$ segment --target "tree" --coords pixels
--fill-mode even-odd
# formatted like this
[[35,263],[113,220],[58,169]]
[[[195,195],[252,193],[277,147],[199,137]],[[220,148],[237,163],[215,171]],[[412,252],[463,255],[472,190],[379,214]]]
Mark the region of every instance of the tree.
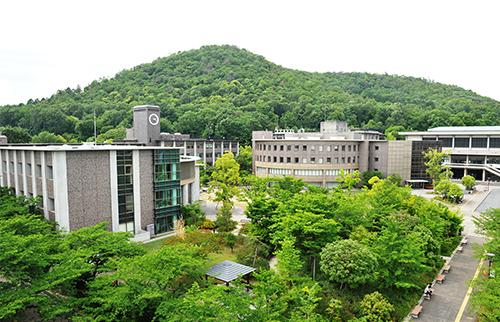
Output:
[[215,198],[212,199],[217,202],[222,202],[223,204],[230,204],[232,208],[233,203],[232,198],[239,195],[239,188],[240,180],[239,171],[240,165],[234,160],[234,154],[230,152],[226,152],[219,158],[217,160],[214,165],[215,170],[212,173],[212,178],[210,190],[215,192]]
[[437,186],[435,186],[435,191],[440,193],[441,194],[443,199],[448,200],[448,201],[457,203],[463,195],[463,191],[462,190],[458,185],[459,184],[454,183],[448,178],[441,180]]
[[0,127],[0,133],[1,133],[7,137],[8,143],[30,143],[31,141],[31,135],[30,135],[28,130],[20,127],[3,126],[5,127]]
[[225,232],[229,232],[233,231],[236,227],[237,225],[236,221],[232,220],[231,205],[227,203],[224,203],[219,213],[217,213],[217,217],[215,221],[215,223],[217,226],[218,231]]
[[382,179],[384,178],[383,174],[379,171],[373,171],[375,172],[368,171],[366,171],[362,173],[363,182],[370,190],[372,186],[372,185],[370,182],[370,180],[374,177],[379,177],[377,178]]
[[251,146],[240,146],[239,149],[239,153],[237,157],[236,158],[237,163],[240,165],[240,170],[242,171],[246,171],[251,172],[252,170],[252,150]]
[[346,189],[350,191],[362,180],[359,178],[360,172],[356,169],[353,174],[348,173],[344,170],[342,169],[340,174],[340,178],[336,178],[337,182],[339,182],[340,183],[342,188]]
[[465,189],[471,191],[476,184],[476,182],[475,178],[469,175],[465,175],[461,180],[461,184],[467,188]]
[[363,311],[363,317],[365,317],[371,322],[385,322],[392,321],[391,315],[394,311],[394,307],[378,292],[376,292],[369,294],[365,295],[361,303],[361,307]]
[[62,137],[46,131],[44,131],[40,133],[39,134],[32,137],[32,143],[66,143],[66,140]]
[[196,201],[191,204],[185,205],[181,205],[181,212],[187,226],[194,225],[200,225],[205,221],[206,217],[206,213],[202,210],[201,205],[201,201]]
[[428,152],[423,152],[424,156],[428,161],[424,163],[427,167],[426,171],[432,179],[434,188],[439,182],[439,181],[447,176],[451,176],[451,172],[449,167],[442,164],[444,158],[449,158],[450,154],[448,151],[441,152],[436,149],[429,148]]
[[[480,277],[472,281],[473,293],[471,299],[471,310],[479,315],[486,316],[491,321],[496,321],[500,320],[500,307],[497,305],[500,297],[500,283],[497,272],[497,278],[484,278]],[[500,258],[500,208],[490,208],[478,216],[473,216],[473,221],[476,226],[476,232],[490,238],[483,246],[475,252],[479,256],[483,257],[485,253],[490,253],[495,254],[495,259]]]
[[296,279],[297,275],[303,264],[300,258],[300,251],[295,248],[295,239],[292,237],[286,237],[280,244],[282,249],[275,253],[278,261],[278,271],[285,279],[293,284]]
[[345,283],[351,288],[355,288],[359,286],[376,280],[377,260],[374,254],[366,246],[352,240],[346,239],[328,244],[323,249],[320,254],[321,259],[320,264],[321,271],[328,275],[330,280],[336,283],[340,283],[340,290]]

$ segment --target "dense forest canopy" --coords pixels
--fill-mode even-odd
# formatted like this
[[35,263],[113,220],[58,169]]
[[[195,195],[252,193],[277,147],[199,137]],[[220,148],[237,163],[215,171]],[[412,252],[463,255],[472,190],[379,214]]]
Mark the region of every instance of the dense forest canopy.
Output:
[[45,131],[61,136],[65,140],[84,141],[93,136],[94,110],[96,115],[98,133],[104,134],[110,130],[132,127],[132,106],[149,104],[161,106],[161,127],[163,132],[181,132],[196,137],[230,137],[249,142],[252,131],[270,129],[275,127],[313,130],[319,128],[319,123],[325,119],[347,121],[352,128],[373,128],[383,131],[392,126],[401,126],[409,130],[423,130],[438,126],[500,125],[500,103],[494,100],[456,86],[440,84],[426,79],[385,74],[353,73],[314,73],[288,69],[268,61],[263,57],[233,46],[220,46],[214,45],[175,54],[119,72],[113,78],[101,78],[82,88],[60,90],[49,98],[31,99],[25,104],[0,106],[0,127],[20,127],[27,130],[33,136]]

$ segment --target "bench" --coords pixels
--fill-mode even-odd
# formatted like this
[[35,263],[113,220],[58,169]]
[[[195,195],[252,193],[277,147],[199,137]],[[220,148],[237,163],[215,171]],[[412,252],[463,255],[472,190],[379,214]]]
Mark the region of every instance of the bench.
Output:
[[443,268],[443,273],[449,273],[450,268],[451,270],[451,265],[445,265]]
[[458,253],[462,253],[463,252],[463,248],[464,247],[461,246],[457,247],[457,251]]
[[436,280],[437,283],[442,284],[446,278],[446,275],[442,274],[441,275],[440,274]]
[[423,309],[423,306],[419,305],[417,305],[410,314],[413,318],[418,318],[420,313]]
[[465,238],[461,241],[460,245],[467,245],[468,240]]

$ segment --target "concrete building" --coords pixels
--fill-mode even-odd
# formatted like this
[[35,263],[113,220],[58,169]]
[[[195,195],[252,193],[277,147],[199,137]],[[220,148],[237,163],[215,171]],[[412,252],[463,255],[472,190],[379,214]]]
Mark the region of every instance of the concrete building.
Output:
[[268,177],[285,175],[303,179],[306,183],[326,188],[331,188],[339,184],[336,179],[340,177],[341,169],[350,174],[357,170],[362,173],[366,171],[381,171],[385,177],[398,173],[406,183],[422,182],[427,180],[428,176],[423,168],[423,156],[422,151],[431,146],[439,149],[440,142],[423,143],[400,141],[387,141],[379,140],[381,133],[374,131],[350,131],[346,122],[338,121],[326,121],[320,123],[320,132],[310,132],[287,130],[263,131],[254,131],[252,135],[253,155],[253,172],[258,177]]
[[41,196],[42,200],[41,209],[46,219],[59,222],[60,226],[68,231],[73,231],[105,221],[109,221],[112,231],[128,231],[134,233],[136,240],[150,239],[150,234],[161,233],[172,230],[174,221],[179,218],[181,205],[186,204],[199,199],[199,172],[196,162],[200,158],[184,156],[183,148],[159,146],[152,144],[159,133],[159,107],[140,106],[133,109],[139,113],[134,118],[137,140],[130,142],[123,141],[119,144],[96,145],[92,143],[75,145],[29,144],[0,145],[0,185],[14,187],[16,195]]
[[147,145],[182,148],[181,155],[199,157],[199,159],[209,166],[213,166],[216,160],[222,156],[227,151],[231,151],[236,158],[239,152],[239,143],[237,140],[222,138],[209,138],[205,139],[199,138],[191,138],[189,134],[183,134],[177,133],[173,134],[167,133],[160,133],[160,128],[159,117],[154,116],[159,114],[160,108],[156,106],[136,106],[134,109],[134,128],[127,131],[127,139],[123,142],[143,142]]
[[432,128],[427,131],[411,132],[400,132],[400,135],[405,135],[407,140],[412,142],[416,141],[433,142],[437,141],[442,142],[442,149],[450,151],[450,158],[444,162],[451,167],[454,178],[459,179],[466,175],[472,175],[476,180],[483,181],[500,181],[500,126],[471,126],[469,127],[442,127]]

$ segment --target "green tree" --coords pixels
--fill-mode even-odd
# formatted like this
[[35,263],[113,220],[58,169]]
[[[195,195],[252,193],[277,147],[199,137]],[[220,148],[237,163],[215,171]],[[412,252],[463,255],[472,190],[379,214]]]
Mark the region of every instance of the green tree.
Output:
[[210,183],[210,191],[212,191],[216,194],[212,201],[221,202],[224,204],[230,204],[231,206],[235,203],[231,199],[238,196],[240,191],[238,186],[240,183],[239,168],[239,164],[235,161],[233,153],[227,151],[219,158],[218,158],[214,165],[215,170],[212,173],[212,180]]
[[436,149],[429,148],[428,152],[423,151],[424,157],[428,160],[424,164],[428,167],[426,171],[431,178],[434,187],[444,178],[447,176],[451,176],[450,168],[447,166],[443,166],[443,158],[449,158],[450,154],[446,151],[441,152]]
[[240,146],[239,149],[239,153],[237,157],[236,158],[237,163],[240,165],[240,171],[246,171],[251,172],[252,170],[252,150],[251,146]]
[[32,137],[32,143],[66,143],[66,141],[62,136],[53,134],[46,131],[44,131],[40,133],[39,134]]
[[471,191],[476,184],[476,182],[475,178],[469,175],[465,175],[461,180],[461,184],[467,188],[465,189]]
[[20,127],[3,126],[5,127],[0,127],[0,133],[1,133],[7,137],[8,143],[30,143],[31,141],[31,135],[30,135],[28,130]]
[[236,227],[237,225],[236,221],[232,220],[232,218],[231,205],[226,203],[221,207],[221,210],[217,215],[215,222],[217,226],[218,231],[225,232],[229,232],[233,231]]
[[441,180],[437,186],[435,186],[435,191],[441,194],[442,198],[451,202],[453,202],[457,203],[463,195],[463,191],[462,190],[458,184],[451,182],[450,178],[446,178]]
[[194,225],[200,225],[205,221],[206,217],[206,213],[202,210],[201,205],[201,201],[196,201],[191,204],[181,206],[181,212],[187,226]]
[[320,254],[321,259],[320,264],[321,271],[328,275],[329,279],[335,283],[339,283],[341,290],[344,284],[351,288],[355,288],[359,286],[376,280],[377,260],[375,256],[368,248],[368,247],[353,240],[347,239],[328,244],[323,249]]
[[392,321],[392,313],[394,312],[394,308],[391,303],[386,300],[379,292],[375,292],[370,294],[365,295],[361,303],[361,307],[363,311],[363,317],[367,318],[368,321],[379,322],[385,322]]

